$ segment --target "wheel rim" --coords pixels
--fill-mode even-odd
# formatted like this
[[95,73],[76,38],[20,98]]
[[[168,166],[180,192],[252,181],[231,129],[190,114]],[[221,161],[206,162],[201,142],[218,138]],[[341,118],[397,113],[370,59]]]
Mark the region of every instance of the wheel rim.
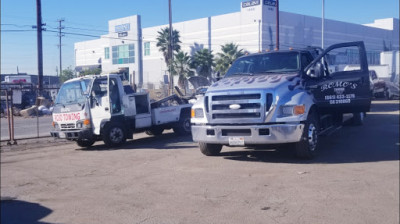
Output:
[[114,143],[118,143],[122,141],[123,137],[123,130],[121,128],[115,127],[110,130],[110,136],[109,134],[110,140]]
[[315,125],[312,123],[310,123],[308,129],[308,142],[310,150],[310,151],[314,151],[315,150],[318,139],[318,138]]
[[187,132],[191,132],[191,130],[190,119],[185,119],[185,120],[183,124],[183,129]]

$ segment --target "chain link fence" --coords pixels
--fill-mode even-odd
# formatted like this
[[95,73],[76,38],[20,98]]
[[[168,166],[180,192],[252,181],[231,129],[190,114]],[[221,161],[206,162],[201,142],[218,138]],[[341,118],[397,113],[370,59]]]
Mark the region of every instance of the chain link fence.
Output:
[[12,84],[13,85],[2,84],[1,93],[1,110],[0,108],[1,116],[1,141],[7,141],[7,144],[17,144],[17,140],[45,137],[50,137],[50,131],[52,128],[52,109],[53,103],[58,92],[59,88],[55,87],[48,87],[44,88],[42,94],[40,94],[37,88],[30,84],[18,84],[20,85]]

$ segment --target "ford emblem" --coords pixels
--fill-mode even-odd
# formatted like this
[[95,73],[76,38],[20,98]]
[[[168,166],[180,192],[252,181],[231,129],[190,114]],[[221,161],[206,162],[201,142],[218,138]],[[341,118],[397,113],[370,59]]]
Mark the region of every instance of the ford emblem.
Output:
[[235,110],[239,109],[242,107],[238,104],[232,104],[228,106],[230,107],[228,108]]

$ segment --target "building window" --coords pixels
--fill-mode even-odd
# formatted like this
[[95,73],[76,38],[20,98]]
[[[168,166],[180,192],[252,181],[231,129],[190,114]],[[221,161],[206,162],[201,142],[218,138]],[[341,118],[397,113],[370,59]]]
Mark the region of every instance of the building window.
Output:
[[150,42],[145,42],[144,45],[144,54],[145,56],[149,56],[150,54]]
[[109,51],[109,47],[105,47],[107,48],[104,48],[105,55],[104,56],[105,59],[109,59],[110,53]]
[[128,45],[124,45],[112,46],[112,64],[124,64],[133,63],[135,62],[134,45],[135,44],[130,44]]

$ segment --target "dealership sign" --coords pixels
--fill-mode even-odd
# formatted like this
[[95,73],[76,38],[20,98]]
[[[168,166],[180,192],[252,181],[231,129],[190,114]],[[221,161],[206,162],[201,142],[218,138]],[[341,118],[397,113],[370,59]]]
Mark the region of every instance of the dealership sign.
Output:
[[260,0],[251,0],[253,1],[242,2],[242,8],[251,7],[257,5],[261,4],[260,3]]
[[115,32],[118,33],[126,32],[130,30],[130,24],[128,23],[124,24],[118,25],[115,26]]
[[264,0],[264,5],[266,5],[275,7],[277,5],[277,1],[275,0]]

